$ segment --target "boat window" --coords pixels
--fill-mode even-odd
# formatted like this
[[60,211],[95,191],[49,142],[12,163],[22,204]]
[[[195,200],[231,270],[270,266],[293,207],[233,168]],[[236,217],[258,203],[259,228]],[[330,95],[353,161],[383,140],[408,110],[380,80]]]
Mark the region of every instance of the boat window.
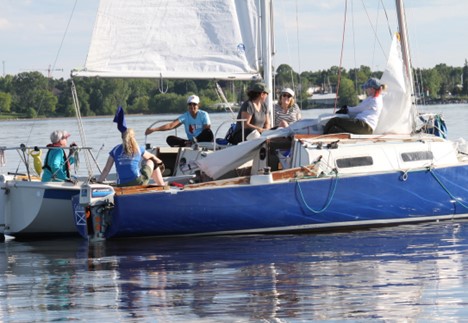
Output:
[[341,168],[359,167],[362,166],[369,166],[373,165],[373,160],[371,156],[366,156],[364,157],[359,157],[345,158],[337,159],[336,162],[338,167]]
[[418,161],[423,160],[432,160],[433,158],[433,153],[430,151],[420,151],[418,152],[410,152],[402,153],[401,156],[404,162]]

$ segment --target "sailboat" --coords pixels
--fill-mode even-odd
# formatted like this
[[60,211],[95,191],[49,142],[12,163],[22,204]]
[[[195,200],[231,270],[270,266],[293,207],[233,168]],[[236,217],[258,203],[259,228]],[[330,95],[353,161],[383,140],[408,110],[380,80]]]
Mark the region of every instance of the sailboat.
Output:
[[[57,236],[79,236],[77,232],[73,217],[73,211],[71,203],[72,197],[79,194],[81,185],[93,175],[93,164],[91,157],[95,161],[91,147],[87,147],[79,109],[77,109],[77,118],[82,142],[82,146],[64,147],[36,146],[30,146],[23,144],[13,147],[0,147],[0,155],[1,163],[6,165],[6,153],[16,151],[19,155],[21,160],[15,171],[0,174],[0,240],[18,238],[53,238]],[[43,151],[62,148],[68,156],[74,155],[75,161],[77,167],[80,153],[85,152],[88,176],[77,176],[61,181],[42,182],[41,177],[43,162],[41,158]]]
[[[82,186],[79,196],[73,198],[75,221],[78,230],[85,239],[98,240],[123,237],[305,232],[468,218],[468,154],[455,142],[415,129],[419,117],[412,102],[411,72],[402,2],[397,0],[400,32],[393,40],[387,66],[382,79],[389,89],[384,101],[385,110],[373,135],[338,134],[323,135],[323,127],[329,116],[297,121],[289,127],[264,132],[262,136],[229,148],[213,152],[193,162],[193,167],[197,169],[197,180],[181,186],[118,187],[100,183],[89,183]],[[78,76],[141,77],[182,77],[181,71],[186,71],[185,78],[218,78],[258,79],[261,67],[257,65],[260,54],[254,54],[261,47],[264,74],[263,79],[271,89],[271,22],[270,17],[272,0],[252,1],[217,0],[196,2],[186,0],[174,2],[146,1],[140,3],[106,0],[101,2],[86,67],[74,74]],[[177,32],[190,34],[188,40],[175,37]],[[192,57],[199,49],[202,55],[199,59]],[[177,40],[175,45],[169,45],[169,40]],[[186,51],[187,45],[198,49]],[[198,70],[191,72],[194,65],[199,65]],[[161,30],[165,26],[173,32]],[[176,53],[168,53],[174,46]],[[168,58],[169,64],[162,63]]]
[[[2,154],[9,150],[16,151],[20,154],[25,170],[24,172],[11,172],[0,175],[0,230],[3,239],[15,237],[40,238],[48,238],[60,235],[78,236],[73,219],[71,201],[72,197],[80,192],[80,185],[87,177],[64,181],[42,182],[40,176],[42,169],[42,162],[38,153],[32,157],[34,152],[40,152],[47,149],[55,149],[52,147],[30,146],[22,145],[18,147],[1,147]],[[90,150],[90,147],[76,147],[77,151]],[[34,168],[30,164],[34,159]]]

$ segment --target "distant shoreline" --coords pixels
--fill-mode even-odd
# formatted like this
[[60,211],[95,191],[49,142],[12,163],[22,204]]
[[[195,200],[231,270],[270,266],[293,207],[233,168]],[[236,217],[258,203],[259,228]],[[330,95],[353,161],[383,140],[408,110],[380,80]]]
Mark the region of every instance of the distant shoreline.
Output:
[[[459,105],[468,104],[468,100],[464,99],[438,99],[434,100],[429,100],[423,103],[418,101],[417,106],[424,107],[422,106],[439,105]],[[0,122],[13,121],[17,121],[21,120],[26,121],[32,121],[51,120],[49,119],[58,120],[63,120],[74,119],[77,117],[53,117],[31,118],[19,118],[2,118],[0,113]],[[128,117],[135,116],[158,116],[171,115],[175,115],[178,113],[169,113],[154,115],[156,114],[143,114],[127,114]],[[98,116],[82,116],[82,119],[90,119],[94,118],[98,119],[111,118],[114,116],[112,115],[100,115]],[[303,110],[307,110],[324,109],[333,108],[333,106],[328,107],[317,107]],[[211,113],[225,113],[223,112],[208,112]]]

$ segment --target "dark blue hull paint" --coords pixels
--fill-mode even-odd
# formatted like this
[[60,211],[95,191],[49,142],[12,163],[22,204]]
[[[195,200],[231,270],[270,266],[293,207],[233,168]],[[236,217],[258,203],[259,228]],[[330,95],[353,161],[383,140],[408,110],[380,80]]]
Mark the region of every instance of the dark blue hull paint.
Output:
[[[356,225],[363,221],[404,222],[411,219],[468,214],[468,166],[461,166],[427,171],[409,172],[405,181],[399,173],[337,178],[303,180],[296,182],[254,186],[243,186],[198,190],[183,190],[176,194],[164,193],[156,193],[114,196],[115,207],[111,212],[112,222],[104,237],[118,237],[190,234],[232,233],[244,230],[259,231],[266,228],[272,231],[292,226],[317,225],[332,227],[336,224]],[[85,227],[80,227],[81,233],[86,236]]]
[[65,200],[69,201],[74,195],[79,194],[80,190],[78,186],[76,189],[65,190],[63,189],[52,189],[50,188],[44,191],[44,195],[43,198],[45,199],[60,200]]

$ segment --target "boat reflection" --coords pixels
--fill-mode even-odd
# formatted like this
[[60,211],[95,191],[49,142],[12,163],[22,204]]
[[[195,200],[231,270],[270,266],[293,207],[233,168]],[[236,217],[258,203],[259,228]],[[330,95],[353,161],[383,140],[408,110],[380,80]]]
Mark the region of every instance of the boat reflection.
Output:
[[63,318],[152,319],[161,321],[213,319],[220,320],[273,320],[292,319],[303,320],[370,319],[398,320],[403,317],[410,320],[446,319],[465,314],[467,280],[464,274],[467,262],[466,254],[467,222],[419,225],[327,234],[218,237],[171,239],[134,239],[107,241],[89,245],[80,239],[49,241],[22,242],[12,241],[1,246],[0,268],[3,283],[0,289],[0,320],[5,320],[12,311],[46,318],[43,308],[55,312],[46,316],[55,319]]

